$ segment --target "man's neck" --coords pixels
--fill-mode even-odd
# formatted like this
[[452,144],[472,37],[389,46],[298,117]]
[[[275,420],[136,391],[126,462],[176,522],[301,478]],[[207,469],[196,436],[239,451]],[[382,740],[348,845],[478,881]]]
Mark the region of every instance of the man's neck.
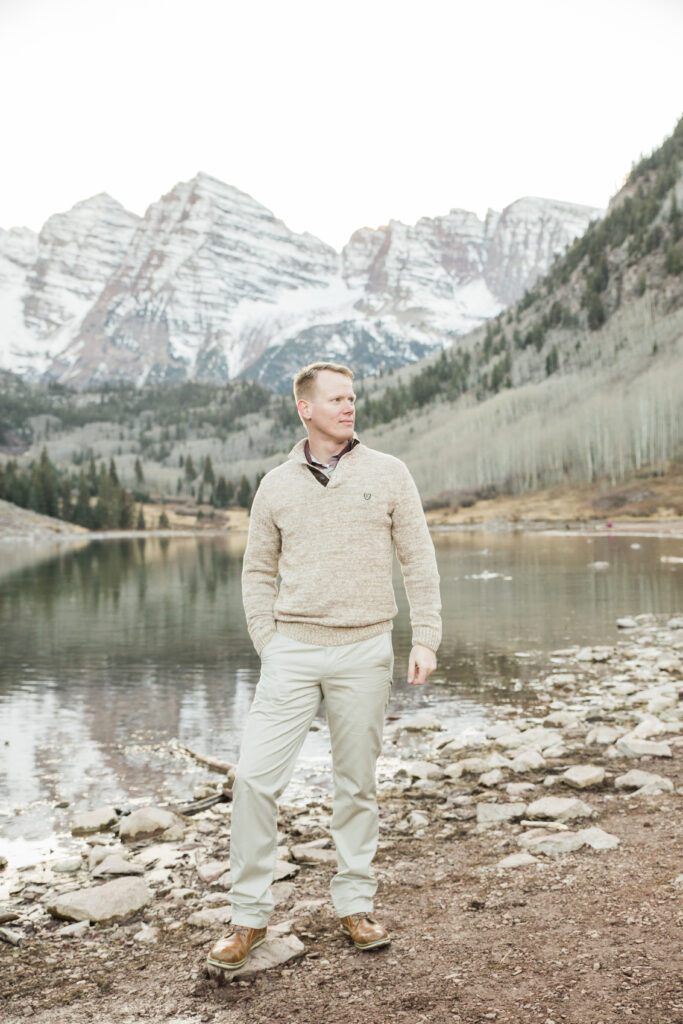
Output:
[[332,457],[340,453],[348,445],[348,440],[339,441],[316,438],[312,440],[309,435],[309,450],[313,459],[322,465],[328,465]]

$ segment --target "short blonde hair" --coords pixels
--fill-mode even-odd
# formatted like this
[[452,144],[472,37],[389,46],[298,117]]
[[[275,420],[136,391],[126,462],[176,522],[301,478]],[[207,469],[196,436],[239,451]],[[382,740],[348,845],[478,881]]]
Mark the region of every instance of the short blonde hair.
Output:
[[351,380],[355,377],[353,371],[345,365],[328,362],[316,362],[303,367],[297,374],[293,383],[294,396],[297,402],[302,399],[310,400],[314,392],[315,382],[320,371],[327,370],[344,375]]

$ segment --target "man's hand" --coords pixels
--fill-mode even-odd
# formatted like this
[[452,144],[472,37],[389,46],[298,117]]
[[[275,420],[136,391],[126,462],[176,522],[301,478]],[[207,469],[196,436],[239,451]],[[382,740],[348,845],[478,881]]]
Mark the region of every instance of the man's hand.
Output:
[[422,645],[417,644],[412,647],[409,659],[409,667],[408,671],[407,682],[412,685],[419,685],[423,684],[436,668],[437,663],[435,653],[430,649]]

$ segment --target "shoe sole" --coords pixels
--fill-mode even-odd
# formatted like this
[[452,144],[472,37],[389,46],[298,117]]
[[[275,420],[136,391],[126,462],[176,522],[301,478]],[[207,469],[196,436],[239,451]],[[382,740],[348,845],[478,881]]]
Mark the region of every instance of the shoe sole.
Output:
[[246,962],[251,952],[265,941],[266,937],[265,935],[252,944],[246,955],[241,961],[234,963],[228,963],[207,957],[207,963],[212,966],[227,970],[235,970],[244,965]]
[[[376,948],[386,945],[388,945],[391,941],[390,935],[385,937],[365,944],[352,940],[355,947],[361,950],[366,950]],[[347,929],[342,926],[341,930],[346,936],[351,937],[351,933]]]

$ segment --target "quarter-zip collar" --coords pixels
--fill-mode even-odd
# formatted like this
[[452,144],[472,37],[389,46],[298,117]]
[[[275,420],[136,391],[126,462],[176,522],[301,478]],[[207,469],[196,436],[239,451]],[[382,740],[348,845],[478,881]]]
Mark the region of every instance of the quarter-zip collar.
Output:
[[339,461],[332,475],[328,477],[324,472],[308,462],[305,450],[307,438],[301,439],[292,449],[289,454],[288,458],[293,461],[302,463],[323,486],[327,487],[329,484],[334,482],[340,471],[340,467],[344,457],[352,454],[354,448],[360,444],[357,434],[354,432],[350,447],[340,455]]

